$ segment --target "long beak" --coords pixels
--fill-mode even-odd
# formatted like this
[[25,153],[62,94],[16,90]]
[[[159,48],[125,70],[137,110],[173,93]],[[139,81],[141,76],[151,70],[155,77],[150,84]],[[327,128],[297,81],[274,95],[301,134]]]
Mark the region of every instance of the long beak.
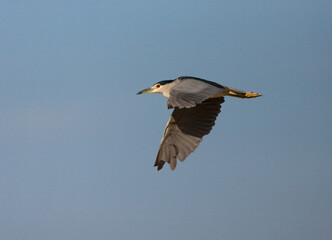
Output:
[[149,93],[153,90],[151,88],[148,88],[144,89],[138,92],[137,95],[145,93]]

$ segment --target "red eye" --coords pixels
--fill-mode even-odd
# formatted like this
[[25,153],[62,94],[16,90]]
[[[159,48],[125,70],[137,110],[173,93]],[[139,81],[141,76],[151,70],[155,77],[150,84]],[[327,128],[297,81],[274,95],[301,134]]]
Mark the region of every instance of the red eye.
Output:
[[156,88],[159,88],[160,86],[160,84],[158,84],[157,83]]

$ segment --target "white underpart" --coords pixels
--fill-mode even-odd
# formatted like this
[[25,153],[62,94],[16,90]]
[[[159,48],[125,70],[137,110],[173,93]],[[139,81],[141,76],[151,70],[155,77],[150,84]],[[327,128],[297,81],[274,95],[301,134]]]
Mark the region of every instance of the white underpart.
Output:
[[225,89],[223,90],[218,93],[214,95],[209,97],[210,98],[216,98],[220,97],[227,96],[228,91],[226,90],[228,89]]

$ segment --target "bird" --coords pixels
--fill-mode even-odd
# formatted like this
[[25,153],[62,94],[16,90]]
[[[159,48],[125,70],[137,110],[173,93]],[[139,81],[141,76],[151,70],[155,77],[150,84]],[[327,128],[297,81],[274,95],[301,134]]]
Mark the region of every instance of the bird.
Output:
[[167,161],[171,170],[175,170],[177,163],[177,159],[183,162],[199,145],[205,135],[209,134],[215,124],[216,119],[221,110],[221,104],[224,103],[224,97],[228,96],[240,98],[255,98],[263,95],[262,94],[251,92],[247,92],[234,88],[222,85],[211,81],[196,77],[186,76],[182,76],[172,80],[165,80],[155,83],[152,87],[144,89],[138,92],[137,95],[147,93],[159,93],[168,99],[167,104],[167,109],[174,109],[168,121],[162,138],[154,165],[159,172]]

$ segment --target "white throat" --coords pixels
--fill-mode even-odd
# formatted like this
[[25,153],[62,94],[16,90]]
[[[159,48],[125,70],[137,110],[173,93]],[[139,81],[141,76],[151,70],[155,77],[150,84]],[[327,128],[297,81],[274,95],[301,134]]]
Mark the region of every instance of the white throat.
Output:
[[176,85],[175,81],[172,82],[168,84],[162,85],[157,89],[156,90],[155,92],[160,93],[164,95],[164,97],[169,98],[170,96],[170,89],[175,85]]

